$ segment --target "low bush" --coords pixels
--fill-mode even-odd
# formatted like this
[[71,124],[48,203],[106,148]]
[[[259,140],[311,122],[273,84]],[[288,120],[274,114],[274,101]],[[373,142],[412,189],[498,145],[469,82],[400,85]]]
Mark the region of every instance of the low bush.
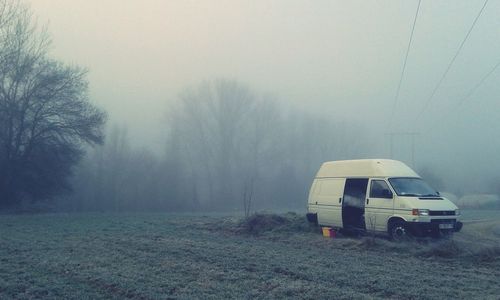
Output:
[[256,213],[239,221],[236,225],[235,233],[244,234],[259,235],[265,232],[311,232],[318,229],[308,223],[305,216],[290,212],[282,215],[267,213]]
[[241,233],[245,233],[258,235],[266,231],[276,230],[276,229],[285,225],[290,222],[284,217],[279,215],[273,214],[255,214],[246,218],[239,222],[237,226],[237,232]]

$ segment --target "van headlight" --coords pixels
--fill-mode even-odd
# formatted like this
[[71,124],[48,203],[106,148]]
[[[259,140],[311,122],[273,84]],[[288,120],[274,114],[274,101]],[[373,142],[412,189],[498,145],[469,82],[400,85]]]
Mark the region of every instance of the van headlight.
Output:
[[412,211],[412,215],[429,216],[429,210],[427,209],[413,209]]
[[420,216],[429,216],[429,210],[427,209],[419,209],[418,211]]
[[455,215],[460,215],[461,214],[460,209],[456,209],[455,211]]

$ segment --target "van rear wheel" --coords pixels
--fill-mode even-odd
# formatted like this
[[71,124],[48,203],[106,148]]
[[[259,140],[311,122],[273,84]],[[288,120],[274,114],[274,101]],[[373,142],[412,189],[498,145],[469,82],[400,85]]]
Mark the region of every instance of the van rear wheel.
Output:
[[411,235],[405,223],[405,222],[400,221],[390,222],[389,233],[389,234],[392,240],[396,241],[400,241],[407,240],[409,239]]

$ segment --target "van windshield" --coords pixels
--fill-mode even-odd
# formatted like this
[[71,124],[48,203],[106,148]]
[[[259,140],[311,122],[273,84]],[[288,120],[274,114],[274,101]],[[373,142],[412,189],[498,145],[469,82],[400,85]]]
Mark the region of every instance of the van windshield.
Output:
[[390,178],[389,181],[395,191],[399,196],[422,197],[439,197],[438,192],[428,185],[426,182],[419,178]]

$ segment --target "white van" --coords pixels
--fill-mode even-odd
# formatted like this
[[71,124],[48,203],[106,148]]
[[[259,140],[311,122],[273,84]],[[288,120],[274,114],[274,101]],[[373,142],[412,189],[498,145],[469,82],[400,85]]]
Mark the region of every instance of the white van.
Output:
[[456,205],[442,196],[421,179],[419,175],[406,165],[399,161],[383,159],[367,159],[363,160],[351,160],[326,162],[322,164],[311,186],[308,202],[308,220],[322,226],[327,226],[348,231],[361,232],[368,231],[385,232],[396,239],[411,235],[421,236],[426,235],[436,236],[450,234],[461,229],[462,224],[459,220],[460,212]]

